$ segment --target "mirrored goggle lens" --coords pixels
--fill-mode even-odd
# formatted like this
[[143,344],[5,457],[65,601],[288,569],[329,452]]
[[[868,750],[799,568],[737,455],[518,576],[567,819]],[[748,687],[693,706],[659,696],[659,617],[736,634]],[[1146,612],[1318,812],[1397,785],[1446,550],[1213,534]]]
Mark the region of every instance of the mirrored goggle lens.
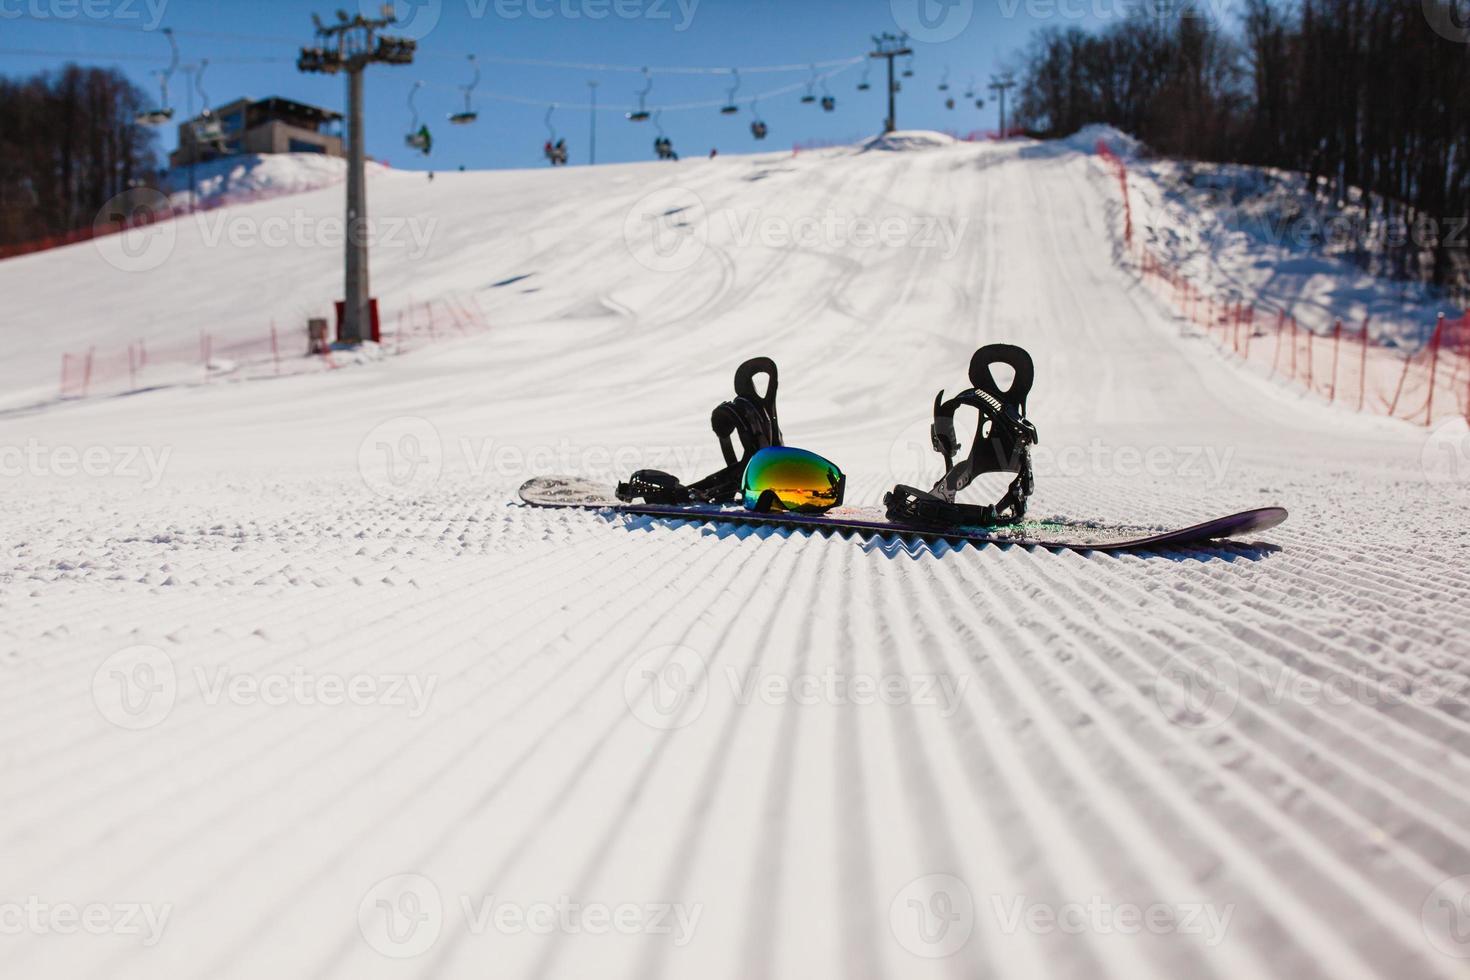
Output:
[[743,502],[746,509],[820,512],[842,504],[845,477],[835,465],[814,453],[788,447],[770,447],[759,451],[747,463],[743,483]]

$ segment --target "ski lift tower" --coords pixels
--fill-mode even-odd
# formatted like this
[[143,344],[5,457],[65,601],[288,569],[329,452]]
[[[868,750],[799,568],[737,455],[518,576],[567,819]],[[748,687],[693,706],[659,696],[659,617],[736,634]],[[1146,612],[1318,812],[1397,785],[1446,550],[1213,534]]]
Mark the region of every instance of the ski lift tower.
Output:
[[886,32],[872,37],[876,48],[869,54],[871,58],[886,59],[888,79],[888,113],[885,123],[885,134],[896,131],[896,99],[897,85],[894,73],[894,59],[901,57],[911,57],[914,51],[909,47],[907,34],[894,35]]
[[993,75],[988,86],[989,90],[997,93],[999,98],[999,138],[1003,140],[1007,138],[1006,117],[1005,108],[1006,92],[1017,85],[1010,73],[1006,73],[998,76]]
[[347,73],[349,111],[344,308],[339,339],[353,345],[371,337],[370,301],[365,182],[365,141],[362,73],[369,64],[411,65],[417,45],[413,39],[383,36],[378,33],[396,23],[390,3],[383,7],[381,18],[369,19],[360,14],[350,18],[345,11],[337,11],[338,23],[325,26],[317,15],[312,16],[320,46],[301,48],[297,64],[301,72],[329,74]]

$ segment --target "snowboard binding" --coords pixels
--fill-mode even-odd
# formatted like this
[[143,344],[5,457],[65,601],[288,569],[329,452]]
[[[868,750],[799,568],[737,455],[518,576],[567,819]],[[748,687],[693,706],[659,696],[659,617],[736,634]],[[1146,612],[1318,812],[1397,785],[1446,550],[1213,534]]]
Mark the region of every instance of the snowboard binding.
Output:
[[[1035,427],[1026,417],[1026,400],[1034,380],[1034,365],[1027,351],[1012,344],[989,344],[977,350],[968,368],[971,388],[945,401],[943,389],[936,395],[931,436],[932,447],[944,457],[946,472],[929,492],[900,484],[884,497],[889,521],[934,526],[993,526],[1019,523],[1024,517],[1027,499],[1034,489],[1030,450],[1039,440]],[[954,497],[980,474],[1011,471],[1017,475],[1000,501],[992,505],[957,504]],[[975,407],[979,413],[977,431],[968,456],[956,463],[961,444],[956,437],[954,414],[961,405]],[[996,381],[993,372],[994,364],[1005,364],[1013,370],[1013,382],[1003,391]]]
[[[634,472],[627,482],[619,483],[615,492],[618,499],[625,502],[641,501],[651,504],[720,503],[735,502],[741,498],[742,482],[748,460],[763,448],[784,445],[776,410],[778,374],[774,361],[767,357],[757,357],[746,361],[737,368],[734,379],[735,397],[716,406],[711,415],[711,425],[719,441],[726,466],[687,486],[673,475],[659,470],[646,469]],[[769,379],[764,394],[757,393],[754,378],[763,374]]]

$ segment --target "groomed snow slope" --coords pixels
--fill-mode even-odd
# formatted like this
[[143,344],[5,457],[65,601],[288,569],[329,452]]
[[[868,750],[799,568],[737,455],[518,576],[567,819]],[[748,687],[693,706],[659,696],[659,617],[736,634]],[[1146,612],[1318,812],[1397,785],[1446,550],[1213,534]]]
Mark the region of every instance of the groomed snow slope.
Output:
[[[0,528],[0,912],[0,971],[9,976],[630,977],[1463,977],[1455,876],[1470,874],[1470,576],[1465,561],[1470,494],[1448,469],[1460,430],[1437,433],[1327,410],[1246,378],[1179,326],[1112,262],[1108,178],[1086,154],[1025,142],[493,174],[379,175],[371,184],[373,215],[432,218],[426,250],[380,248],[373,280],[386,305],[471,293],[494,325],[488,333],[325,374],[163,389],[0,415],[9,476]],[[695,476],[714,464],[707,418],[744,356],[775,356],[787,439],[839,461],[859,502],[938,474],[926,417],[937,389],[957,390],[977,344],[1020,342],[1038,359],[1031,409],[1042,438],[1035,512],[1168,524],[1265,503],[1290,507],[1291,522],[1255,542],[1181,553],[1102,556],[1006,548],[902,549],[889,542],[615,520],[514,506],[514,489],[529,474],[661,466]],[[0,263],[7,384],[45,387],[65,346],[192,330],[247,309],[322,302],[337,290],[335,245],[211,246],[186,223],[168,260],[150,272],[120,273],[103,242]],[[337,215],[340,189],[230,209],[239,220]],[[96,905],[101,934],[64,933],[63,908]],[[68,475],[66,449],[92,453],[98,477]],[[167,922],[153,930],[118,911],[133,902]],[[888,237],[851,221],[890,218]]]

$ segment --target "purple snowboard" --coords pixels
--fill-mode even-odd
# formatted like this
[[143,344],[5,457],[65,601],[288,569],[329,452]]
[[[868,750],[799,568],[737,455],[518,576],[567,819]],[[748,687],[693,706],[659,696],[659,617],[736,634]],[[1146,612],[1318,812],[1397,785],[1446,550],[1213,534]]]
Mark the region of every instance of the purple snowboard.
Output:
[[896,536],[908,541],[961,541],[1103,551],[1168,548],[1196,544],[1275,528],[1287,519],[1287,510],[1277,507],[1253,509],[1177,529],[1165,529],[1080,522],[1025,522],[1014,526],[936,529],[890,522],[880,507],[842,507],[817,515],[750,512],[736,505],[672,505],[630,504],[617,500],[610,487],[575,478],[549,477],[529,480],[518,491],[522,501],[533,506],[605,510],[622,514],[715,524],[742,524],[775,526],[823,532],[850,532]]

